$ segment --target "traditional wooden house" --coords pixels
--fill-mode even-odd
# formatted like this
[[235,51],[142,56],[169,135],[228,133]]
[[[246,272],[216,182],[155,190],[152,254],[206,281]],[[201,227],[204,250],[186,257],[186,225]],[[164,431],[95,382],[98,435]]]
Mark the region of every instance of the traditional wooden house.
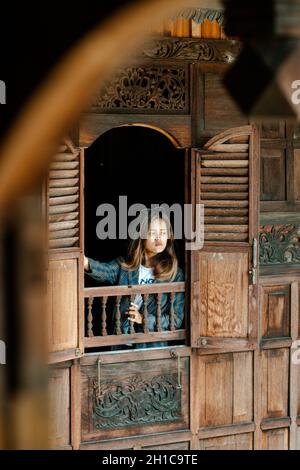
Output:
[[[299,295],[300,263],[299,237],[300,233],[300,127],[283,120],[262,124],[251,123],[239,110],[223,84],[223,77],[240,50],[240,40],[225,37],[222,11],[188,9],[153,34],[127,66],[117,71],[95,97],[71,135],[62,145],[54,159],[44,189],[44,204],[49,238],[48,291],[52,446],[61,449],[300,449],[300,370],[295,354],[300,331]],[[185,273],[185,282],[143,286],[103,286],[84,278],[83,253],[105,262],[120,254],[124,242],[99,240],[96,235],[96,207],[102,203],[117,204],[121,195],[127,195],[129,203],[204,203],[205,244],[201,250],[186,251],[183,243],[178,243],[178,256]],[[119,306],[122,295],[132,298],[140,293],[146,302],[151,294],[157,301],[157,331],[149,334],[145,321],[143,333],[122,334],[116,317],[116,334],[112,334],[110,312],[113,305]],[[160,330],[160,300],[163,293],[169,294],[171,305],[175,293],[185,291],[185,325],[176,331],[170,311],[170,331]],[[169,347],[123,350],[115,348],[129,342],[135,344],[168,340]]]

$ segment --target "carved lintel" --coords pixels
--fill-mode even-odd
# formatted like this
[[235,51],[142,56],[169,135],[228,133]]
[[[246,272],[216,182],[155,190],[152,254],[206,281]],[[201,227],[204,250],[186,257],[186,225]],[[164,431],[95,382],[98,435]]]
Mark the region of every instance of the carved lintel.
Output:
[[94,98],[91,106],[105,110],[121,110],[128,109],[132,110],[181,112],[188,111],[188,80],[186,66],[176,67],[157,67],[139,66],[137,67],[127,67],[122,69],[108,82],[104,86]]

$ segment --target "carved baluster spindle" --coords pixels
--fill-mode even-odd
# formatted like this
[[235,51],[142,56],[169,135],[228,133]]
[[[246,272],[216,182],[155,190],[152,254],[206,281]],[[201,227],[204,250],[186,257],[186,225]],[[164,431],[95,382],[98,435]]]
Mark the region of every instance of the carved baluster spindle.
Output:
[[157,331],[160,332],[162,331],[161,324],[161,303],[162,295],[163,294],[159,293],[157,294],[156,295],[156,301],[157,305],[156,316],[157,327]]
[[175,329],[175,323],[174,306],[174,301],[175,293],[171,291],[170,296],[170,331],[174,331]]
[[116,296],[116,314],[115,323],[116,321],[115,328],[116,326],[115,330],[117,335],[121,335],[122,334],[121,327],[121,319],[120,304],[122,296]]
[[103,296],[105,297],[102,297],[102,307],[101,324],[101,330],[102,336],[107,336],[107,322],[106,324],[107,317],[106,310],[107,296]]
[[143,327],[144,333],[149,333],[148,322],[148,306],[147,308],[148,302],[149,294],[142,294],[143,302],[144,306],[143,315]]
[[94,336],[93,331],[93,318],[92,311],[93,301],[94,301],[93,297],[89,297],[88,300],[88,316],[87,318],[88,322],[87,329],[87,333],[88,337],[92,337]]
[[[132,321],[128,322],[130,323],[130,334],[134,334],[135,333],[134,322]],[[134,304],[135,296],[136,295],[132,294],[129,296],[130,302],[133,302]]]

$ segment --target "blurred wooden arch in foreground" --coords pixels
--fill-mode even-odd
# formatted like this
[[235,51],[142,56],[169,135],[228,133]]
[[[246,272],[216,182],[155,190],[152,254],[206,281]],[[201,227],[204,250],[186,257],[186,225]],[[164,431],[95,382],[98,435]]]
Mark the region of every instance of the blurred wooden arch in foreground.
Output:
[[[10,308],[13,312],[15,335],[7,346],[12,349],[16,346],[11,363],[0,367],[0,448],[21,449],[47,448],[47,422],[46,415],[47,389],[44,370],[38,359],[43,357],[45,346],[42,341],[35,342],[32,338],[44,339],[45,317],[41,308],[41,292],[36,292],[36,288],[40,287],[42,280],[34,277],[35,263],[27,257],[25,252],[29,245],[36,250],[43,248],[43,237],[36,239],[27,232],[28,223],[35,233],[37,221],[31,219],[32,210],[40,210],[37,196],[23,196],[39,184],[62,137],[76,120],[96,88],[119,66],[128,60],[128,56],[138,45],[145,33],[145,24],[154,26],[177,9],[186,6],[186,0],[148,0],[143,2],[136,1],[116,13],[104,23],[84,37],[55,68],[19,115],[13,127],[2,145],[1,152],[2,158],[0,166],[0,215],[2,222],[0,226],[1,271],[0,301],[1,305],[0,334],[6,338],[9,322],[13,323]],[[15,280],[13,296],[14,306],[9,303],[6,295],[7,279]],[[12,260],[7,249],[8,245],[17,252]],[[18,261],[18,255],[24,253],[22,270]],[[198,0],[199,8],[208,2]],[[34,325],[35,337],[30,335],[32,325]],[[27,298],[23,291],[32,290]],[[10,269],[10,279],[7,275],[8,265]],[[125,43],[128,55],[124,54]],[[6,286],[1,282],[6,278]],[[22,302],[25,297],[28,301]]]

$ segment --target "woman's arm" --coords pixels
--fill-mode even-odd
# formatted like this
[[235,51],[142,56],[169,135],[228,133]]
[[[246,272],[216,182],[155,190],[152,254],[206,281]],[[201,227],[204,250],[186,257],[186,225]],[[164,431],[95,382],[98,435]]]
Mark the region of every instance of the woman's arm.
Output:
[[88,257],[84,256],[84,268],[87,275],[100,282],[108,282],[112,284],[116,284],[119,276],[120,266],[116,259],[108,263],[100,262]]
[[85,255],[84,257],[84,270],[86,271],[90,271],[89,260]]

